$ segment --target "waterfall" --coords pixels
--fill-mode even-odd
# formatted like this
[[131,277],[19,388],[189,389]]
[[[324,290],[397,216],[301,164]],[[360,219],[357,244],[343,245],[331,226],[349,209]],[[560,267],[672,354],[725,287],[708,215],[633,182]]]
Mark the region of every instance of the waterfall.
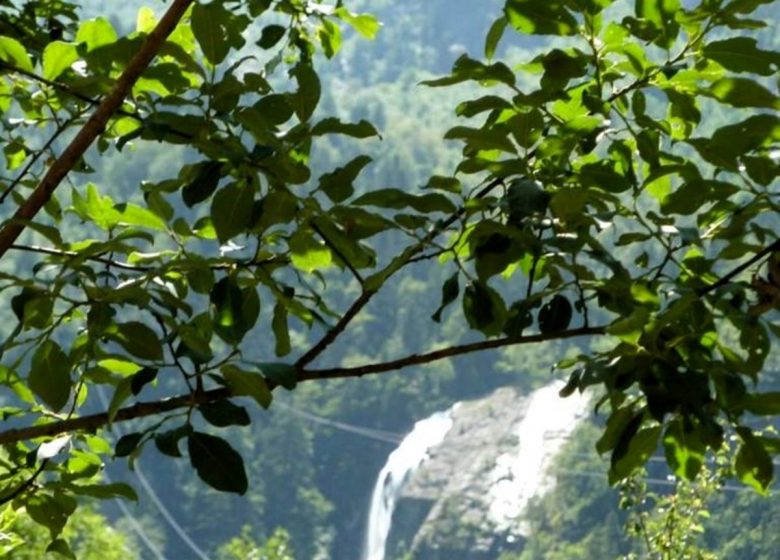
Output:
[[561,398],[558,391],[565,385],[560,380],[536,390],[529,395],[524,415],[514,430],[518,442],[515,449],[498,457],[491,475],[490,504],[488,515],[498,528],[514,534],[525,535],[527,530],[522,521],[524,511],[532,497],[541,496],[554,485],[554,480],[547,474],[554,459],[579,422],[588,415],[590,398],[577,392],[566,398]]
[[[406,483],[426,458],[430,449],[442,443],[446,436],[451,442],[438,453],[438,461],[448,461],[458,476],[443,481],[430,499],[440,500],[454,492],[468,497],[469,507],[485,515],[496,535],[505,535],[509,543],[528,534],[523,515],[530,499],[542,495],[555,484],[548,472],[555,457],[580,421],[588,415],[590,399],[578,393],[564,399],[558,396],[564,382],[556,381],[534,391],[524,398],[514,393],[510,398],[499,396],[501,411],[490,411],[491,398],[456,405],[448,411],[437,413],[416,423],[413,430],[390,455],[376,482],[372,496],[367,527],[367,536],[362,560],[384,560],[386,540],[390,531],[393,511]],[[497,439],[481,443],[468,435],[472,447],[465,450],[464,460],[455,449],[465,430],[484,430],[484,426],[499,422],[486,433],[512,435],[508,444]],[[438,506],[434,505],[430,515],[439,515]],[[451,435],[447,436],[454,422],[456,426]],[[512,419],[502,426],[501,421]]]
[[364,560],[384,560],[385,544],[390,528],[396,500],[409,476],[415,471],[427,456],[428,451],[442,441],[452,425],[451,411],[436,413],[429,417],[416,423],[413,429],[390,455],[379,475],[372,494],[368,520]]

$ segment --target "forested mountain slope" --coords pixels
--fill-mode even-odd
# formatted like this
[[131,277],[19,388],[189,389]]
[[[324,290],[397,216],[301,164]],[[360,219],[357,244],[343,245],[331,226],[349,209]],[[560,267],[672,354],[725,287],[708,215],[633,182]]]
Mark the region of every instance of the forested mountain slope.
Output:
[[[140,557],[151,558],[156,550],[167,558],[239,558],[253,542],[288,543],[279,527],[290,534],[289,545],[297,559],[357,559],[361,550],[369,498],[374,481],[397,437],[409,430],[415,421],[460,400],[482,396],[500,386],[511,385],[527,391],[548,381],[553,362],[587,348],[563,343],[550,343],[443,361],[431,366],[362,379],[306,384],[292,393],[278,392],[270,411],[254,411],[252,427],[231,427],[229,439],[244,457],[251,488],[244,497],[215,492],[199,480],[186,460],[167,457],[148,446],[132,472],[120,461],[107,467],[110,478],[132,482],[139,490],[140,502],[121,509],[109,502],[103,511],[112,524],[127,532]],[[353,121],[369,119],[383,136],[361,144],[341,139],[316,147],[311,159],[317,174],[334,168],[365,150],[374,160],[356,182],[357,189],[391,187],[412,191],[423,186],[431,174],[450,175],[457,164],[460,146],[441,137],[456,121],[453,110],[470,86],[456,90],[424,88],[418,82],[446,72],[463,52],[482,53],[485,34],[501,8],[501,1],[456,0],[369,0],[349,2],[351,9],[376,13],[385,26],[371,43],[352,33],[345,34],[341,56],[318,65],[324,96],[318,111]],[[586,426],[561,461],[556,491],[534,505],[529,519],[534,530],[521,559],[607,558],[641,549],[621,537],[627,515],[618,509],[619,494],[607,486],[603,465],[593,450],[595,435]],[[331,352],[325,366],[359,364],[368,360],[389,359],[475,338],[463,329],[462,311],[454,310],[438,326],[429,319],[440,301],[444,272],[412,266],[366,308]],[[779,504],[741,491],[715,497],[703,541],[725,558],[770,558]],[[161,149],[152,142],[138,142],[132,158],[116,153],[89,161],[97,172],[77,176],[77,180],[98,182],[138,197],[139,182],[164,178],[194,156],[185,150]],[[160,11],[160,3],[142,0],[83,0],[86,14],[108,14],[117,29],[134,27],[138,7],[148,4]],[[249,358],[260,361],[274,352],[273,336],[256,328]],[[325,275],[329,296],[336,303],[348,300],[356,288]],[[502,46],[511,52],[537,52],[547,41],[531,38]],[[292,345],[299,348],[312,334],[299,323],[292,331]],[[114,440],[133,428],[125,425],[114,430]],[[13,266],[28,267],[32,261],[20,256]],[[385,249],[391,256],[394,240],[388,238]],[[274,311],[265,307],[261,312],[266,319]],[[652,478],[664,478],[667,473],[660,469]],[[84,558],[97,558],[99,554],[86,552]],[[574,462],[578,475],[570,474]]]

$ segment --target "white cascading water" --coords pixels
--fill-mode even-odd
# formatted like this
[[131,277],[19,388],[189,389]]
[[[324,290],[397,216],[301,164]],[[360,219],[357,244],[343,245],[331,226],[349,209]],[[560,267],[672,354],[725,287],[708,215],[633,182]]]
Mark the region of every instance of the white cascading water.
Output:
[[417,422],[412,430],[389,456],[377,479],[372,495],[368,521],[364,560],[384,560],[386,539],[389,533],[396,500],[409,476],[415,471],[427,456],[429,450],[441,442],[453,424],[450,411],[436,413],[425,419]]
[[514,451],[498,457],[491,475],[491,504],[488,515],[498,529],[521,535],[526,534],[527,529],[521,520],[526,507],[531,499],[542,495],[554,485],[554,480],[547,474],[555,458],[579,422],[588,415],[590,398],[577,392],[566,398],[560,398],[559,391],[565,384],[558,380],[533,392],[528,399],[525,414],[514,430],[518,443]]

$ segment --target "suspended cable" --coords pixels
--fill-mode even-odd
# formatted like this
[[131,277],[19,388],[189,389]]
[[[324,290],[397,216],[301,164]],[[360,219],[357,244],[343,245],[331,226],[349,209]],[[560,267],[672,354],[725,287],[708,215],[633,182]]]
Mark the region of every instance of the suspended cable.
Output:
[[[140,460],[136,460],[135,469],[138,479],[146,494],[151,500],[158,511],[188,548],[201,560],[209,560],[209,558],[205,553],[192,539],[186,531],[167,508],[147,479],[142,470],[140,464]],[[108,401],[103,388],[98,385],[98,396],[104,408],[108,406]],[[117,425],[112,425],[110,431],[117,435],[122,436],[122,430]]]
[[[151,552],[157,560],[166,560],[164,555],[153,541],[148,535],[146,531],[121,498],[114,498],[115,503],[143,543]],[[112,483],[111,479],[107,472],[104,471],[103,476],[107,483]]]
[[293,414],[316,423],[334,428],[343,431],[360,435],[367,438],[397,445],[401,443],[405,436],[396,433],[373,429],[333,420],[309,412],[303,411],[280,402],[276,402],[273,406],[281,408]]

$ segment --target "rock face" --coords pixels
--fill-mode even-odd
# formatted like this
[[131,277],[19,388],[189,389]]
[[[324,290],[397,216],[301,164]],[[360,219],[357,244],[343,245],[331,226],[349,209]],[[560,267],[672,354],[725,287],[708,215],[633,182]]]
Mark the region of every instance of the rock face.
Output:
[[452,411],[452,426],[441,444],[429,451],[429,457],[415,472],[404,487],[396,505],[387,542],[385,559],[393,560],[409,553],[414,560],[494,560],[504,551],[522,549],[523,535],[522,513],[530,498],[541,493],[553,483],[545,473],[552,459],[580,419],[586,415],[588,405],[584,399],[562,400],[556,394],[561,385],[552,384],[523,397],[514,388],[501,388],[485,399],[459,403]]

